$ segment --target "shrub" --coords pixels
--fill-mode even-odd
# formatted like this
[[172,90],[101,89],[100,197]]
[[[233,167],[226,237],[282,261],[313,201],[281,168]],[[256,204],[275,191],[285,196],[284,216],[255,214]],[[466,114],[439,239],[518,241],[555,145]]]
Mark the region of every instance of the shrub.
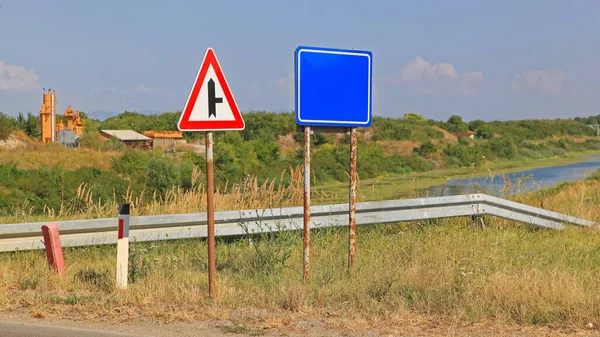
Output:
[[148,186],[161,194],[163,194],[175,186],[179,186],[180,180],[180,172],[171,161],[165,158],[151,158],[147,165]]
[[435,153],[436,150],[434,144],[430,141],[428,141],[424,143],[419,147],[412,150],[417,153],[420,156],[427,156],[430,154]]
[[150,159],[152,155],[151,153],[135,150],[127,150],[122,156],[112,161],[112,168],[117,172],[129,176],[133,177],[138,176],[140,172],[145,172]]
[[511,137],[504,137],[506,138],[492,139],[490,142],[490,149],[500,158],[508,159],[512,159],[517,153],[517,149]]
[[14,119],[11,118],[5,114],[1,112],[0,113],[0,140],[7,140],[10,135],[15,128],[16,127]]
[[452,115],[447,121],[444,125],[446,129],[450,132],[454,132],[467,131],[468,127],[466,123],[463,120],[461,116],[456,115]]

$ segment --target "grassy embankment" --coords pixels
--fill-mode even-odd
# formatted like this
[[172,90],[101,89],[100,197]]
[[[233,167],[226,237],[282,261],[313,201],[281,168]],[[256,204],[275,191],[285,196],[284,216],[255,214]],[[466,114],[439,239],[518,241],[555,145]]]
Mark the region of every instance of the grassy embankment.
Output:
[[[16,174],[9,168],[7,172],[16,177],[8,185],[11,189],[0,193],[11,193],[12,200],[6,197],[4,204],[10,202],[0,218],[0,223],[6,223],[114,216],[118,203],[124,200],[134,204],[139,215],[178,213],[202,211],[204,206],[202,188],[203,173],[197,171],[191,178],[199,184],[198,190],[187,191],[176,189],[169,191],[164,199],[162,195],[152,197],[150,189],[127,190],[127,185],[132,178],[121,179],[114,169],[115,160],[124,156],[122,152],[83,148],[75,151],[60,146],[31,142],[17,151],[1,151],[0,164],[11,164],[20,170],[33,170],[44,169],[43,175],[34,171],[30,174],[25,171]],[[361,180],[358,185],[360,201],[400,198],[420,194],[422,189],[446,183],[449,179],[488,176],[540,167],[568,164],[582,160],[592,152],[572,152],[565,155],[545,159],[513,161],[486,161],[480,167],[470,168],[440,169],[426,172],[400,175],[390,175],[380,178]],[[334,203],[342,203],[347,201],[347,183],[330,184],[313,186],[313,204]],[[286,183],[301,174],[298,170],[290,175],[285,174],[260,186],[254,181],[248,179],[249,188],[268,188],[275,193],[275,201],[285,188],[279,185],[281,181]],[[225,190],[240,201],[235,204],[224,204],[223,210],[254,207],[254,203],[244,204],[249,201],[239,191],[221,187],[220,192]],[[35,195],[34,199],[15,197],[13,190],[19,186],[24,196],[31,188]],[[301,205],[301,199],[289,200],[284,197],[285,205]],[[102,198],[96,193],[92,193],[90,187],[103,192]],[[54,206],[45,206],[44,201],[51,198]],[[100,168],[102,172],[89,171],[89,167]],[[170,157],[170,161],[177,161],[183,153],[175,157]],[[52,171],[55,165],[63,167],[58,171]],[[39,184],[25,182],[42,179]],[[119,191],[111,190],[118,185]],[[292,188],[302,188],[292,184]],[[222,193],[218,193],[219,197],[225,197]],[[273,207],[281,206],[274,202]]]
[[[564,231],[539,230],[502,220],[486,218],[487,229],[476,229],[465,219],[450,219],[358,228],[357,269],[349,275],[346,268],[347,233],[345,229],[323,229],[314,231],[312,238],[312,276],[309,282],[302,282],[302,240],[300,232],[271,234],[253,238],[252,243],[246,238],[219,240],[217,247],[218,279],[218,296],[214,301],[207,298],[206,244],[203,240],[135,244],[132,248],[130,276],[133,282],[125,293],[114,289],[116,250],[114,246],[65,249],[65,260],[69,270],[63,279],[47,269],[43,250],[0,254],[0,310],[6,311],[24,308],[37,317],[57,316],[97,320],[126,320],[148,315],[162,321],[196,319],[226,319],[234,309],[259,309],[266,313],[249,318],[251,324],[265,329],[290,322],[294,315],[323,317],[332,325],[359,328],[397,324],[416,318],[451,324],[468,324],[481,321],[492,321],[513,324],[530,324],[582,328],[589,323],[600,325],[600,277],[600,234],[594,229],[569,228]],[[586,180],[531,194],[515,196],[515,201],[599,221],[600,180]],[[295,177],[296,182],[288,190],[250,189],[245,196],[219,195],[216,208],[243,207],[265,207],[275,204],[292,204],[301,199],[301,179]],[[179,207],[178,212],[201,204],[201,195],[175,196],[170,207]],[[141,213],[166,210],[139,208],[136,212]]]
[[112,159],[117,158],[123,154],[119,151],[101,151],[89,148],[80,148],[75,150],[56,144],[41,144],[37,142],[28,142],[28,144],[21,147],[16,150],[4,150],[0,149],[0,164],[14,164],[21,169],[38,169],[43,167],[50,168],[57,166],[62,166],[70,170],[74,170],[84,167],[94,167],[110,171]]

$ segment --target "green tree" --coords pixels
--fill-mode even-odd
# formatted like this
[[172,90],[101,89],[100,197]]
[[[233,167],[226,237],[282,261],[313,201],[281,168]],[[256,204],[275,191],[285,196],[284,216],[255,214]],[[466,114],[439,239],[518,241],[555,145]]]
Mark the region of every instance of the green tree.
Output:
[[426,120],[420,115],[416,113],[410,112],[412,113],[408,113],[404,114],[403,119],[407,121],[410,121],[422,123],[426,122]]
[[27,121],[25,118],[23,113],[21,112],[19,112],[17,117],[16,120],[16,127],[24,132],[26,132],[26,127]]
[[496,153],[497,156],[504,159],[511,159],[515,156],[517,152],[517,148],[513,141],[509,136],[504,138],[491,139],[490,144],[490,148],[492,152]]
[[470,121],[468,124],[468,130],[475,131],[476,133],[478,128],[486,124],[483,120],[478,119],[476,120]]
[[88,119],[85,126],[83,135],[81,136],[80,141],[81,146],[89,147],[98,148],[102,147],[104,140],[100,134],[99,130],[100,124],[96,120]]
[[473,131],[477,132],[477,133],[481,138],[486,139],[492,139],[493,137],[493,131],[490,125],[486,124],[485,124],[478,127],[474,130]]
[[161,194],[163,194],[175,186],[179,186],[181,181],[180,176],[180,172],[174,164],[165,158],[151,158],[147,165],[148,182],[148,186]]
[[29,112],[27,114],[27,119],[25,123],[25,131],[27,135],[33,138],[40,138],[41,136],[40,121],[40,116],[36,115]]
[[413,149],[413,152],[417,153],[420,156],[424,157],[435,152],[436,151],[435,146],[431,141],[428,141],[424,143],[419,147]]
[[445,124],[447,130],[451,132],[456,132],[467,131],[468,127],[467,125],[463,120],[461,116],[456,115],[452,115],[447,121]]
[[[324,134],[320,133],[315,133],[310,136],[311,147],[315,147],[315,148],[321,145],[329,143],[327,138]],[[295,141],[300,144],[304,144],[305,138],[304,133],[297,133],[294,137]]]
[[260,163],[264,165],[269,165],[279,159],[280,155],[280,149],[279,144],[274,142],[252,141],[252,146],[255,152]]
[[246,127],[241,133],[244,140],[254,140],[258,139],[270,141],[274,141],[278,139],[278,136],[289,134],[296,131],[295,119],[293,114],[289,113],[278,113],[256,112],[251,112],[243,115]]
[[0,140],[7,140],[10,135],[16,127],[16,124],[14,119],[5,114],[1,112],[0,113]]

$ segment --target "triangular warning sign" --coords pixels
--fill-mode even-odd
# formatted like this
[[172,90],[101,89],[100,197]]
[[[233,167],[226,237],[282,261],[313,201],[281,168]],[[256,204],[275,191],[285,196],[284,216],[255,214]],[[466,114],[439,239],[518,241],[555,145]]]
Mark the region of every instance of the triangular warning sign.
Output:
[[179,131],[202,131],[225,130],[244,130],[245,124],[237,106],[212,48],[208,48],[187,101],[179,120],[178,127]]

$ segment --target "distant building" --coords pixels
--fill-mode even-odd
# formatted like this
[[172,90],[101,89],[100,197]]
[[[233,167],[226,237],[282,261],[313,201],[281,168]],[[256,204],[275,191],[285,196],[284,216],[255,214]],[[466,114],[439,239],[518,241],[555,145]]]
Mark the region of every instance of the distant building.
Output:
[[57,131],[57,141],[64,146],[75,148],[79,146],[79,142],[80,138],[75,132],[71,131]]
[[101,135],[106,142],[113,138],[119,139],[120,143],[131,148],[151,149],[151,138],[143,135],[132,130],[100,130]]
[[157,148],[159,147],[165,150],[174,149],[176,145],[186,142],[183,139],[183,135],[181,131],[164,130],[160,131],[150,130],[148,131],[144,131],[144,135],[152,139],[152,147]]
[[458,132],[454,133],[455,136],[459,138],[466,138],[475,139],[477,135],[477,132],[471,131],[469,130],[465,132]]

